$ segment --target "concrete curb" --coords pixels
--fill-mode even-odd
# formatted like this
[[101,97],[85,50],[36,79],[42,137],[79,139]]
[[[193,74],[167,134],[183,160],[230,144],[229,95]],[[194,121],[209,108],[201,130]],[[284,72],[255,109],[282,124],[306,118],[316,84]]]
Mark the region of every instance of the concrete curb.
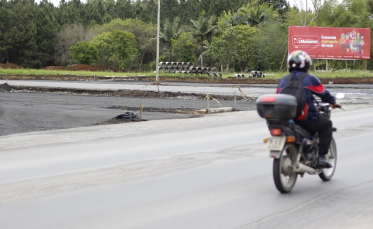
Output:
[[218,113],[231,112],[235,110],[231,107],[221,107],[220,108],[216,108],[202,109],[197,111],[200,113],[206,113],[204,114],[211,113]]

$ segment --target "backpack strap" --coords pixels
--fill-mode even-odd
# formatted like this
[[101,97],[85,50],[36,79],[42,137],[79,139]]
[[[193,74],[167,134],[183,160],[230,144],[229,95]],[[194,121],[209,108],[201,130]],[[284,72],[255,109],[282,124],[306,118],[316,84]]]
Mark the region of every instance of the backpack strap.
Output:
[[294,81],[298,81],[302,82],[304,78],[309,74],[304,72],[303,72],[299,75],[301,76],[298,76],[295,80],[294,77],[295,73],[291,73],[286,76],[285,76],[287,81],[286,86],[283,88],[290,86]]
[[285,75],[286,78],[288,83],[287,83],[288,85],[290,81],[291,82],[294,75],[294,73],[292,73],[288,74],[286,77]]
[[303,72],[295,79],[294,79],[294,75],[296,74],[292,73],[291,73],[286,76],[287,77],[287,81],[290,82],[294,80],[298,81],[302,82],[304,78],[309,74],[305,72]]
[[285,75],[286,79],[286,86],[285,84],[284,88],[290,86],[290,84],[291,84],[293,80],[292,80],[294,73],[289,73],[286,77]]
[[299,80],[301,82],[302,82],[304,78],[309,74],[305,72],[300,73],[302,74],[296,79]]

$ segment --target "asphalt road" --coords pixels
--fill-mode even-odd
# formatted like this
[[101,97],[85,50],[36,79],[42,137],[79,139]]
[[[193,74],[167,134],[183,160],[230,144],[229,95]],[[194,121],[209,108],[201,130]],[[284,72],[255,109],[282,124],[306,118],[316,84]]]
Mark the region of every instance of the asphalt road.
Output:
[[[95,125],[101,123],[106,123],[126,108],[142,105],[146,107],[181,108],[206,108],[206,101],[199,101],[192,98],[157,99],[151,98],[142,99],[117,97],[23,93],[1,93],[1,126],[4,131],[8,123],[19,128],[19,133],[0,136],[0,225],[4,228],[257,228],[313,228],[317,227],[340,228],[369,228],[373,226],[373,204],[372,153],[373,123],[372,92],[369,87],[330,87],[331,93],[346,92],[346,98],[341,101],[346,111],[336,110],[332,115],[334,125],[340,129],[335,135],[338,151],[338,163],[336,172],[331,182],[323,182],[316,176],[307,176],[299,179],[292,193],[285,195],[279,194],[274,186],[272,178],[272,161],[262,140],[268,133],[264,120],[259,118],[251,103],[243,101],[241,109],[245,111],[206,115],[199,118],[189,118],[183,114],[159,112],[160,117],[146,122],[134,122],[111,125]],[[195,92],[201,90],[205,93],[233,93],[231,87],[193,88],[185,85],[177,89]],[[273,85],[266,87],[247,87],[245,92],[258,95],[273,91]],[[84,82],[85,87],[97,87],[100,83],[91,84]],[[152,111],[149,117],[156,117]],[[164,120],[165,115],[173,116]],[[229,105],[233,101],[224,101]]]
[[278,193],[273,184],[271,170],[272,161],[262,140],[268,133],[265,122],[257,116],[256,111],[248,111],[211,115],[196,119],[176,119],[68,129],[11,135],[0,137],[0,224],[5,228],[283,228],[370,228],[373,224],[371,216],[373,212],[373,186],[371,162],[373,158],[371,153],[373,133],[372,109],[347,104],[346,111],[338,110],[333,113],[333,122],[340,130],[335,134],[338,150],[338,164],[334,178],[329,182],[323,182],[316,176],[309,176],[299,179],[292,193],[285,195]]

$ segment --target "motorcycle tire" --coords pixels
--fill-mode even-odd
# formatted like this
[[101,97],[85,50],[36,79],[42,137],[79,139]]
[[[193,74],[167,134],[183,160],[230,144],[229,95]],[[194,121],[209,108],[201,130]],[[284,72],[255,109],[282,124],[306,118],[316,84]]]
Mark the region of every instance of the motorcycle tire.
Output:
[[323,181],[327,181],[331,180],[331,179],[334,174],[336,168],[337,162],[337,150],[335,141],[332,137],[332,139],[329,151],[326,157],[328,161],[333,167],[328,169],[327,168],[323,169],[319,176]]
[[293,165],[296,161],[298,152],[296,147],[294,144],[286,143],[281,153],[281,154],[280,158],[276,159],[274,159],[273,164],[273,177],[275,185],[278,191],[282,193],[290,193],[293,188],[296,182],[298,174],[294,172],[293,167]]

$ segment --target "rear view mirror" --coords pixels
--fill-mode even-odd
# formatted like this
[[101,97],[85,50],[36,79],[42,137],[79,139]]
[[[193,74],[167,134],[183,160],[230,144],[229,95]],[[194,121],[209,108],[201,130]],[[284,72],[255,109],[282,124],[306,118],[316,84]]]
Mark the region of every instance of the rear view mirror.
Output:
[[337,93],[336,96],[337,99],[343,99],[345,96],[345,94],[343,93]]

